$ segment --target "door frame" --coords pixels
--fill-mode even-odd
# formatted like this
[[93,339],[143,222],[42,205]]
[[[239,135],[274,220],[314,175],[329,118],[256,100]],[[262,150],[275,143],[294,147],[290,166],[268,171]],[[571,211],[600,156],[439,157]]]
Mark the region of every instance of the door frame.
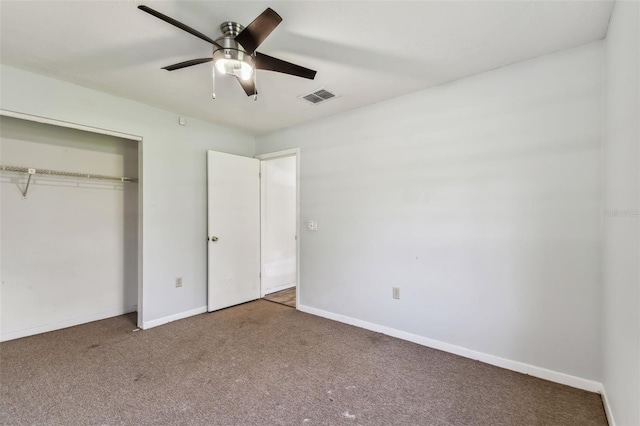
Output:
[[263,241],[265,240],[264,235],[264,221],[265,223],[263,204],[263,200],[265,196],[265,190],[262,177],[263,165],[263,161],[286,157],[294,156],[296,160],[296,214],[295,214],[296,228],[296,310],[300,305],[300,290],[301,286],[300,275],[300,148],[294,148],[257,155],[254,157],[260,161],[260,171],[261,175],[260,184],[260,249],[261,257],[260,262],[261,266],[260,285],[260,291],[261,297],[264,297],[264,288],[262,276],[264,276],[264,264],[262,260],[262,253],[264,252]]

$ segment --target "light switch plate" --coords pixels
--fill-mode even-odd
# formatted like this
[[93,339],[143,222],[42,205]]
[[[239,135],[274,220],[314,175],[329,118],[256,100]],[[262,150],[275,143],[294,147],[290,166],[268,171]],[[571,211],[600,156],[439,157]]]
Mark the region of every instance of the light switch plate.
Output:
[[312,231],[317,231],[318,227],[317,221],[315,220],[310,220],[306,223],[308,224],[308,229]]

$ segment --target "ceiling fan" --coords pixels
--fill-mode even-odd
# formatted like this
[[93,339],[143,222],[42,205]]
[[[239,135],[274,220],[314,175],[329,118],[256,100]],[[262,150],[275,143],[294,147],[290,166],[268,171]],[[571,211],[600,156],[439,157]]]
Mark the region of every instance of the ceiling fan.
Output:
[[274,10],[268,8],[246,27],[234,22],[223,22],[220,26],[223,35],[215,40],[192,28],[174,19],[144,5],[139,5],[139,9],[187,32],[213,45],[213,52],[211,57],[193,59],[161,68],[169,71],[173,71],[187,67],[213,61],[214,65],[212,73],[213,85],[213,96],[215,100],[215,82],[216,70],[222,74],[227,74],[235,76],[247,95],[252,96],[257,100],[256,79],[256,70],[269,70],[309,79],[315,79],[316,71],[257,52],[257,48],[280,23],[282,19]]

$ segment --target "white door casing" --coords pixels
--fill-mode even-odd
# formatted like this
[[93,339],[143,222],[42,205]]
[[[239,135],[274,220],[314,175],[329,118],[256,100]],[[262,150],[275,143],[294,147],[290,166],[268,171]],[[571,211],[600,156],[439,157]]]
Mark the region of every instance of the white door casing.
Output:
[[[303,292],[302,283],[300,277],[300,216],[300,148],[292,148],[284,150],[257,155],[256,158],[262,161],[291,156],[295,158],[295,275],[296,297],[296,306],[300,306],[301,294]],[[265,292],[265,283],[263,279],[261,291],[264,296]],[[262,266],[263,270],[261,274],[265,275],[263,262]],[[265,210],[263,207],[261,214],[264,214]],[[263,235],[262,242],[265,240]],[[262,220],[264,224],[264,216]],[[260,232],[264,232],[264,228]]]

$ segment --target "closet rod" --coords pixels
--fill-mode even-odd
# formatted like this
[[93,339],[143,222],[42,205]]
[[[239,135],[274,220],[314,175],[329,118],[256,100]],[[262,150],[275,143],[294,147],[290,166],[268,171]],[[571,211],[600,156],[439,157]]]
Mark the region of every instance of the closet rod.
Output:
[[60,176],[80,178],[84,178],[94,180],[110,181],[129,182],[137,182],[137,179],[128,177],[121,177],[73,172],[68,172],[52,170],[31,168],[14,166],[8,166],[0,165],[0,171],[4,172],[23,173],[31,175],[39,175]]

